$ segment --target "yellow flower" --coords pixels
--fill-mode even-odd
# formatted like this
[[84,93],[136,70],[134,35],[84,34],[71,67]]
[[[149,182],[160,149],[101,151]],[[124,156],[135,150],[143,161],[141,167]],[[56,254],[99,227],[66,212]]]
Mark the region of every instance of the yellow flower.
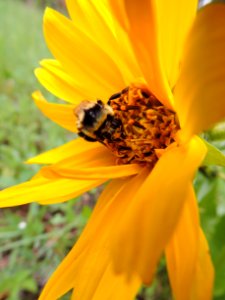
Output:
[[[74,289],[72,299],[133,299],[141,284],[150,284],[160,257],[165,252],[171,286],[176,300],[211,299],[214,273],[206,240],[200,227],[196,201],[192,185],[193,176],[207,153],[204,143],[195,135],[206,129],[225,116],[225,29],[225,4],[215,4],[204,7],[196,16],[197,0],[183,1],[143,0],[139,1],[117,0],[108,1],[66,0],[71,20],[50,9],[45,10],[44,31],[47,43],[56,60],[43,60],[36,74],[41,83],[53,94],[71,104],[55,104],[47,102],[39,92],[34,93],[35,102],[42,112],[54,121],[72,132],[77,132],[75,113],[84,99],[92,100],[101,99],[105,104],[111,95],[117,93],[109,104],[116,114],[112,117],[122,122],[122,127],[109,132],[114,139],[113,143],[106,139],[91,143],[80,138],[31,159],[27,163],[46,164],[36,176],[29,181],[1,192],[0,197],[1,208],[35,201],[44,204],[63,202],[76,196],[111,179],[99,199],[88,224],[77,243],[52,276],[41,294],[40,299],[57,299],[69,290]],[[153,142],[149,137],[149,133],[154,135]],[[128,86],[127,90],[119,92]],[[132,102],[133,108],[128,107]]]

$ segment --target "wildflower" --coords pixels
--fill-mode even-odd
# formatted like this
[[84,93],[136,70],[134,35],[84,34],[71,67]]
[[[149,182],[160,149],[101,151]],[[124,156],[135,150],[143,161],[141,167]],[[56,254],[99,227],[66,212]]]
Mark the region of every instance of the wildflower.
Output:
[[71,20],[50,9],[45,10],[44,30],[47,43],[56,60],[43,60],[36,74],[41,83],[51,92],[70,104],[55,104],[47,102],[39,91],[33,95],[37,105],[45,115],[65,128],[95,142],[89,142],[82,138],[76,139],[60,147],[32,158],[27,163],[47,164],[29,181],[1,192],[0,203],[1,207],[18,205],[35,201],[44,204],[62,202],[77,196],[90,189],[110,180],[99,199],[88,224],[77,243],[52,276],[43,291],[40,299],[57,299],[69,290],[74,289],[72,299],[133,299],[142,283],[150,284],[160,257],[165,250],[170,281],[175,299],[211,299],[214,273],[206,240],[200,227],[196,201],[192,185],[194,175],[207,153],[206,145],[197,135],[225,116],[224,56],[225,46],[225,6],[221,4],[209,5],[196,14],[197,1],[173,2],[143,0],[139,1],[82,1],[66,0]]

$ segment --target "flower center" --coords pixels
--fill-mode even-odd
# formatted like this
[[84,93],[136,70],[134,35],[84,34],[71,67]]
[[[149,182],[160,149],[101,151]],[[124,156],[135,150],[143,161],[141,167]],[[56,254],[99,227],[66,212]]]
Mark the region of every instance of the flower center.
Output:
[[77,118],[77,126],[79,135],[90,141],[98,141],[105,145],[108,149],[118,157],[117,164],[123,164],[136,163],[147,164],[152,168],[165,148],[166,148],[175,141],[175,135],[179,128],[179,123],[175,112],[167,108],[150,92],[146,86],[133,84],[120,92],[111,96],[107,104],[103,104],[101,100],[95,102],[83,101],[75,110],[75,114]]

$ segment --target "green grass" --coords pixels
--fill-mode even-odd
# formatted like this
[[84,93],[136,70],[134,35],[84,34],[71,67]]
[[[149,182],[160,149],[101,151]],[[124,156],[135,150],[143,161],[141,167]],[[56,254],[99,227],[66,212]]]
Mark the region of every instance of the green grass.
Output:
[[[26,159],[55,146],[62,144],[70,138],[67,132],[43,116],[32,102],[31,93],[35,90],[41,88],[33,74],[34,68],[38,66],[39,60],[50,56],[42,36],[42,18],[43,12],[36,7],[26,5],[21,2],[13,0],[0,1],[0,126],[0,189],[23,181],[31,177],[37,171],[37,166],[27,166],[23,163]],[[90,208],[74,206],[76,199],[65,204],[43,207],[33,204],[0,211],[0,299],[16,300],[23,299],[37,299],[38,293],[49,276],[72,246],[78,234],[85,223],[90,213]],[[25,222],[27,228],[19,229],[21,222]]]
[[14,0],[9,0],[5,1],[0,1],[0,28],[5,30],[0,30],[0,109],[1,113],[0,124],[0,153],[1,157],[0,162],[1,177],[0,188],[8,186],[29,178],[36,169],[21,163],[26,159],[40,152],[51,148],[64,142],[68,139],[67,132],[44,117],[35,106],[31,97],[32,92],[40,87],[33,73],[34,68],[38,66],[39,60],[46,57],[50,57],[44,42],[42,35],[42,12],[36,8],[31,6],[25,6],[24,4]]

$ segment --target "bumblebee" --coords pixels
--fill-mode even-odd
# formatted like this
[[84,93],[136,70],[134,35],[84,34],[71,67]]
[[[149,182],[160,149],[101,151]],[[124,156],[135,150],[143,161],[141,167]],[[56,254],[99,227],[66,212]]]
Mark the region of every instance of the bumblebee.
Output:
[[116,129],[118,129],[121,125],[121,121],[115,117],[114,112],[111,106],[107,104],[105,104],[100,100],[95,101],[97,102],[93,102],[86,100],[84,100],[76,107],[74,111],[77,121],[76,125],[78,130],[78,135],[82,137],[86,140],[91,142],[98,141],[104,143],[105,140],[109,141],[113,140],[114,133]]

